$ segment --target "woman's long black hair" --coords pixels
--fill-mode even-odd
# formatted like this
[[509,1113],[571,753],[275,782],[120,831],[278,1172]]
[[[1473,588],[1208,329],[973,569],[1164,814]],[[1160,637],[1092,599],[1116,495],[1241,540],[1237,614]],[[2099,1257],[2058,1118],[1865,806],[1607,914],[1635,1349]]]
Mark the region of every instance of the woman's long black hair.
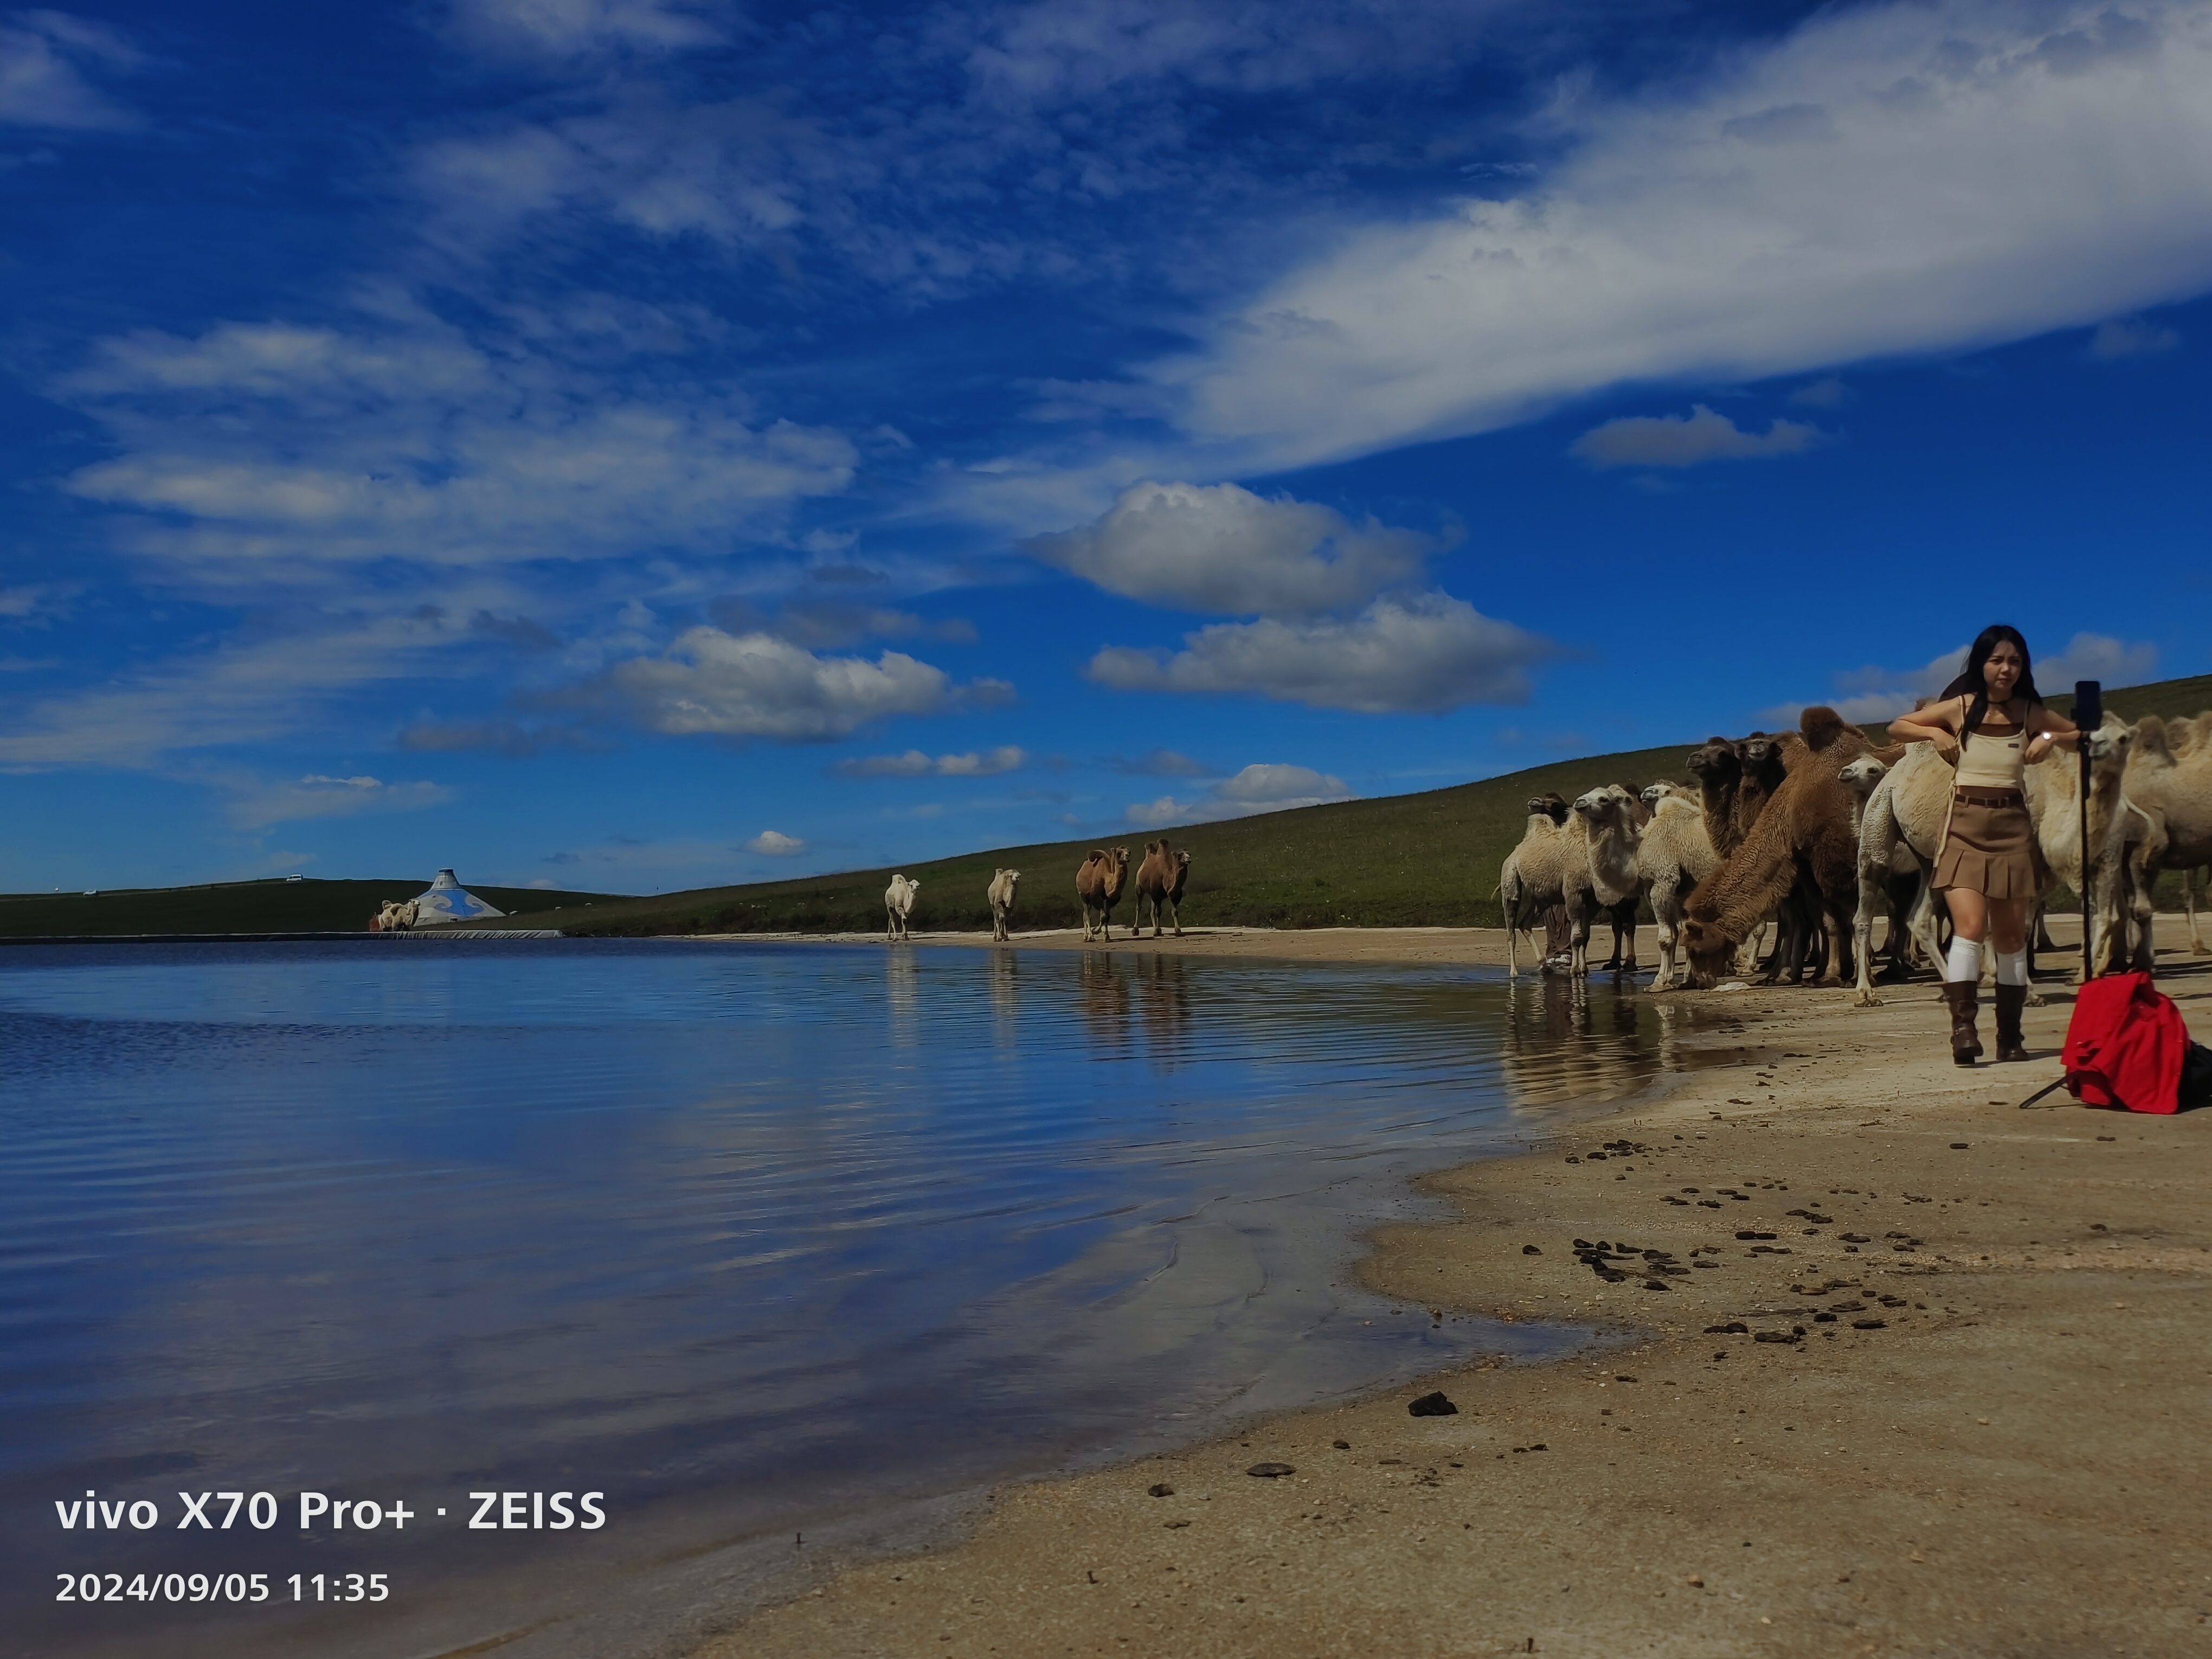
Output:
[[2031,656],[2025,639],[2014,627],[1997,623],[1984,629],[1972,641],[1964,671],[1944,689],[1939,702],[1971,692],[1972,702],[1963,731],[1969,732],[1978,726],[1988,710],[1989,702],[1984,666],[1997,645],[2008,641],[2016,648],[2021,659],[2021,672],[2013,695],[2025,698],[2032,705],[2043,702],[2033,678]]

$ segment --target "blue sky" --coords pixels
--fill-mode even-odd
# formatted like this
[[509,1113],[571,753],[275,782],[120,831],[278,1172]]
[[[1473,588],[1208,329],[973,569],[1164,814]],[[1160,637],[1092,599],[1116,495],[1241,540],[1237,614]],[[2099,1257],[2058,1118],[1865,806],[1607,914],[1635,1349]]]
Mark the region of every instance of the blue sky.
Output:
[[2212,210],[2212,5],[1940,1],[1849,5],[1141,0],[789,8],[670,0],[443,0],[347,9],[216,3],[0,12],[0,889],[461,870],[465,879],[648,890],[884,862],[1445,785],[1571,755],[1748,729],[1823,699],[1870,719],[1906,705],[1987,620],[2021,625],[2054,684],[2204,672]]

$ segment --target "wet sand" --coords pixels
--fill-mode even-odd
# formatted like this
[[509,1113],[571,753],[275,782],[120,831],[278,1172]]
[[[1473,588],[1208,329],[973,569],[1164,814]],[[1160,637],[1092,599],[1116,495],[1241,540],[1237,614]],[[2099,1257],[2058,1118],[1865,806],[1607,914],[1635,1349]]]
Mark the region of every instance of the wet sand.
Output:
[[[1432,1178],[1462,1219],[1380,1234],[1365,1276],[1419,1306],[1587,1324],[1594,1340],[1576,1360],[1539,1368],[1483,1361],[1356,1406],[1282,1415],[1226,1442],[1088,1474],[1000,1489],[964,1541],[932,1553],[856,1564],[698,1650],[703,1656],[1081,1654],[1331,1655],[2183,1655],[2212,1645],[2212,1113],[2168,1118],[2014,1104],[2053,1077],[2070,994],[2054,982],[2027,1017],[2030,1064],[1954,1068],[1931,984],[1888,988],[1881,1008],[1850,1008],[1848,990],[1770,988],[1700,995],[1742,1018],[1711,1042],[1750,1052],[1740,1064],[1692,1071],[1525,1158],[1484,1162]],[[1346,933],[1187,936],[1184,948],[1369,960],[1479,960],[1486,942],[1457,933],[1379,939]],[[2212,963],[2161,953],[2165,984],[2199,1034],[2212,1030]],[[1408,1401],[1440,1387],[1457,1413],[1413,1418]],[[1593,1267],[1576,1240],[1613,1246]]]

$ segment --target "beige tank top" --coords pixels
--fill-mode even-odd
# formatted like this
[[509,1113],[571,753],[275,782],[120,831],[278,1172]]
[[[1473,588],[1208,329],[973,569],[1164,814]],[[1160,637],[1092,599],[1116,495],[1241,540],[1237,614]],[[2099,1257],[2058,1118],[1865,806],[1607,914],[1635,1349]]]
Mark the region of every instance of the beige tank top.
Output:
[[2021,791],[2024,782],[2024,749],[2029,735],[2024,728],[2007,735],[1960,732],[1961,750],[1954,781],[1956,787],[1988,791]]

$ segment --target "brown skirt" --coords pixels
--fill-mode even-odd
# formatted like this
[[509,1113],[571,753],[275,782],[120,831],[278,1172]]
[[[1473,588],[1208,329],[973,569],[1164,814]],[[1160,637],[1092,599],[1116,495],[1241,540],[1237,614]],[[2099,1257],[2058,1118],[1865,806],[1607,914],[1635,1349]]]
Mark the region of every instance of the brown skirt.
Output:
[[2025,800],[2015,797],[2015,804],[1992,806],[1954,797],[1948,825],[1937,860],[1934,884],[1940,889],[1958,888],[1978,892],[1992,899],[2033,898],[2039,891],[2043,867]]

